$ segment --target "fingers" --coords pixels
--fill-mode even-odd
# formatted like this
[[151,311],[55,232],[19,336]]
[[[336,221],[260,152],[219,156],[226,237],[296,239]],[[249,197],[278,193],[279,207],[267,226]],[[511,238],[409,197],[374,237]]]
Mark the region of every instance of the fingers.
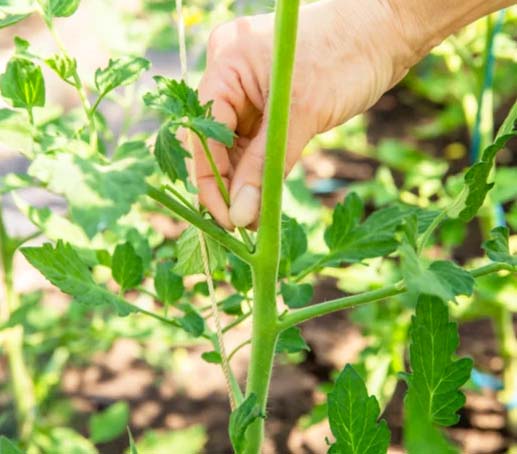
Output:
[[[250,142],[245,150],[233,175],[230,193],[231,203],[229,214],[231,222],[238,227],[253,225],[258,220],[260,208],[261,193],[267,133],[267,122],[263,121],[258,133]],[[311,136],[304,127],[304,122],[295,116],[290,123],[286,160],[286,175],[290,171],[298,159]]]

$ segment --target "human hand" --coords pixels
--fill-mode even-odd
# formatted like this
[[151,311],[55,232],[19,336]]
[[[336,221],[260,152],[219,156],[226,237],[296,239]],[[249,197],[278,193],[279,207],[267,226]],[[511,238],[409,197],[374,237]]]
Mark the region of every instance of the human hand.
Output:
[[[299,158],[305,145],[315,135],[333,128],[372,106],[382,94],[400,80],[406,73],[413,55],[398,29],[391,9],[377,0],[341,0],[316,3],[303,7],[300,12],[297,52],[293,80],[293,89],[286,161],[287,174]],[[224,123],[237,134],[234,147],[229,150],[215,140],[209,143],[216,164],[230,193],[231,206],[227,207],[219,191],[209,164],[199,144],[194,144],[195,173],[201,202],[224,228],[255,226],[259,213],[267,124],[267,105],[272,54],[274,19],[272,13],[249,17],[244,17],[220,26],[213,31],[208,44],[207,67],[199,87],[201,102],[213,100],[213,114],[217,120]]]

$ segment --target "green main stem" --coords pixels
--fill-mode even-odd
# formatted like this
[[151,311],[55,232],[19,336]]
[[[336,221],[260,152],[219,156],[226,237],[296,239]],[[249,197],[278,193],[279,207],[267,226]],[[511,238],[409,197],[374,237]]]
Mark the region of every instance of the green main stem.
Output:
[[[251,357],[249,368],[246,395],[255,394],[257,398],[263,414],[265,415],[276,343],[279,334],[276,301],[276,288],[280,250],[282,189],[284,176],[292,82],[292,77],[294,66],[299,5],[299,0],[277,0],[275,24],[274,50],[268,116],[268,123],[260,221],[255,258],[253,262],[254,298]],[[245,454],[260,454],[264,436],[264,418],[259,418],[247,429]]]

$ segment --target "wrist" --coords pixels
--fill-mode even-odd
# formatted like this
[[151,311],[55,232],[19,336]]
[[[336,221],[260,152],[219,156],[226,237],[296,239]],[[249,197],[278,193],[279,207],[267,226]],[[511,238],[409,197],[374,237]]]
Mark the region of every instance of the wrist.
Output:
[[414,65],[445,39],[462,28],[478,19],[498,10],[517,3],[517,0],[435,0],[431,1],[413,0],[386,0],[392,12],[393,20],[411,51],[409,66]]

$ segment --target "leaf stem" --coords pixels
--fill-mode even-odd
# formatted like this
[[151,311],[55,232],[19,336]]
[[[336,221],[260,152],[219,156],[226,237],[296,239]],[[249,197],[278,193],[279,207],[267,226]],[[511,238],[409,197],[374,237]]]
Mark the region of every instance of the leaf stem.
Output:
[[[217,185],[225,204],[229,207],[231,202],[229,192],[224,182],[210,150],[208,144],[206,137],[201,132],[189,125],[184,125],[190,128],[197,136],[201,142],[204,153],[208,161]],[[254,245],[245,228],[239,226],[238,230],[250,253],[254,251]]]
[[216,241],[238,256],[242,260],[249,264],[254,262],[254,255],[250,253],[245,245],[241,242],[227,233],[227,232],[211,221],[202,217],[199,213],[190,209],[168,195],[164,192],[148,184],[147,189],[147,195],[167,208],[191,224],[204,232]]
[[[407,289],[402,282],[383,288],[337,299],[318,304],[293,311],[280,318],[279,329],[284,330],[312,319],[342,310],[367,304],[372,302],[382,300],[394,296],[406,293]],[[470,271],[470,274],[475,278],[503,270],[511,271],[515,271],[510,265],[499,263],[492,263],[487,265]]]
[[442,210],[433,220],[432,222],[424,232],[421,237],[419,241],[418,247],[417,254],[420,255],[427,244],[432,234],[438,227],[447,216],[447,210]]
[[251,339],[247,339],[234,348],[235,349],[231,351],[228,356],[228,361],[232,361],[231,360],[235,355],[239,351],[244,347],[247,345],[251,343]]
[[[95,120],[95,110],[101,98],[99,98],[95,104],[94,108],[92,108],[88,99],[84,86],[76,68],[75,67],[72,76],[74,83],[73,85],[77,92],[88,124],[89,134],[89,143],[95,153],[99,147],[97,147],[98,141],[98,135]],[[70,59],[71,58],[60,36],[54,26],[53,22],[45,20],[45,22],[58,47],[63,54]]]

